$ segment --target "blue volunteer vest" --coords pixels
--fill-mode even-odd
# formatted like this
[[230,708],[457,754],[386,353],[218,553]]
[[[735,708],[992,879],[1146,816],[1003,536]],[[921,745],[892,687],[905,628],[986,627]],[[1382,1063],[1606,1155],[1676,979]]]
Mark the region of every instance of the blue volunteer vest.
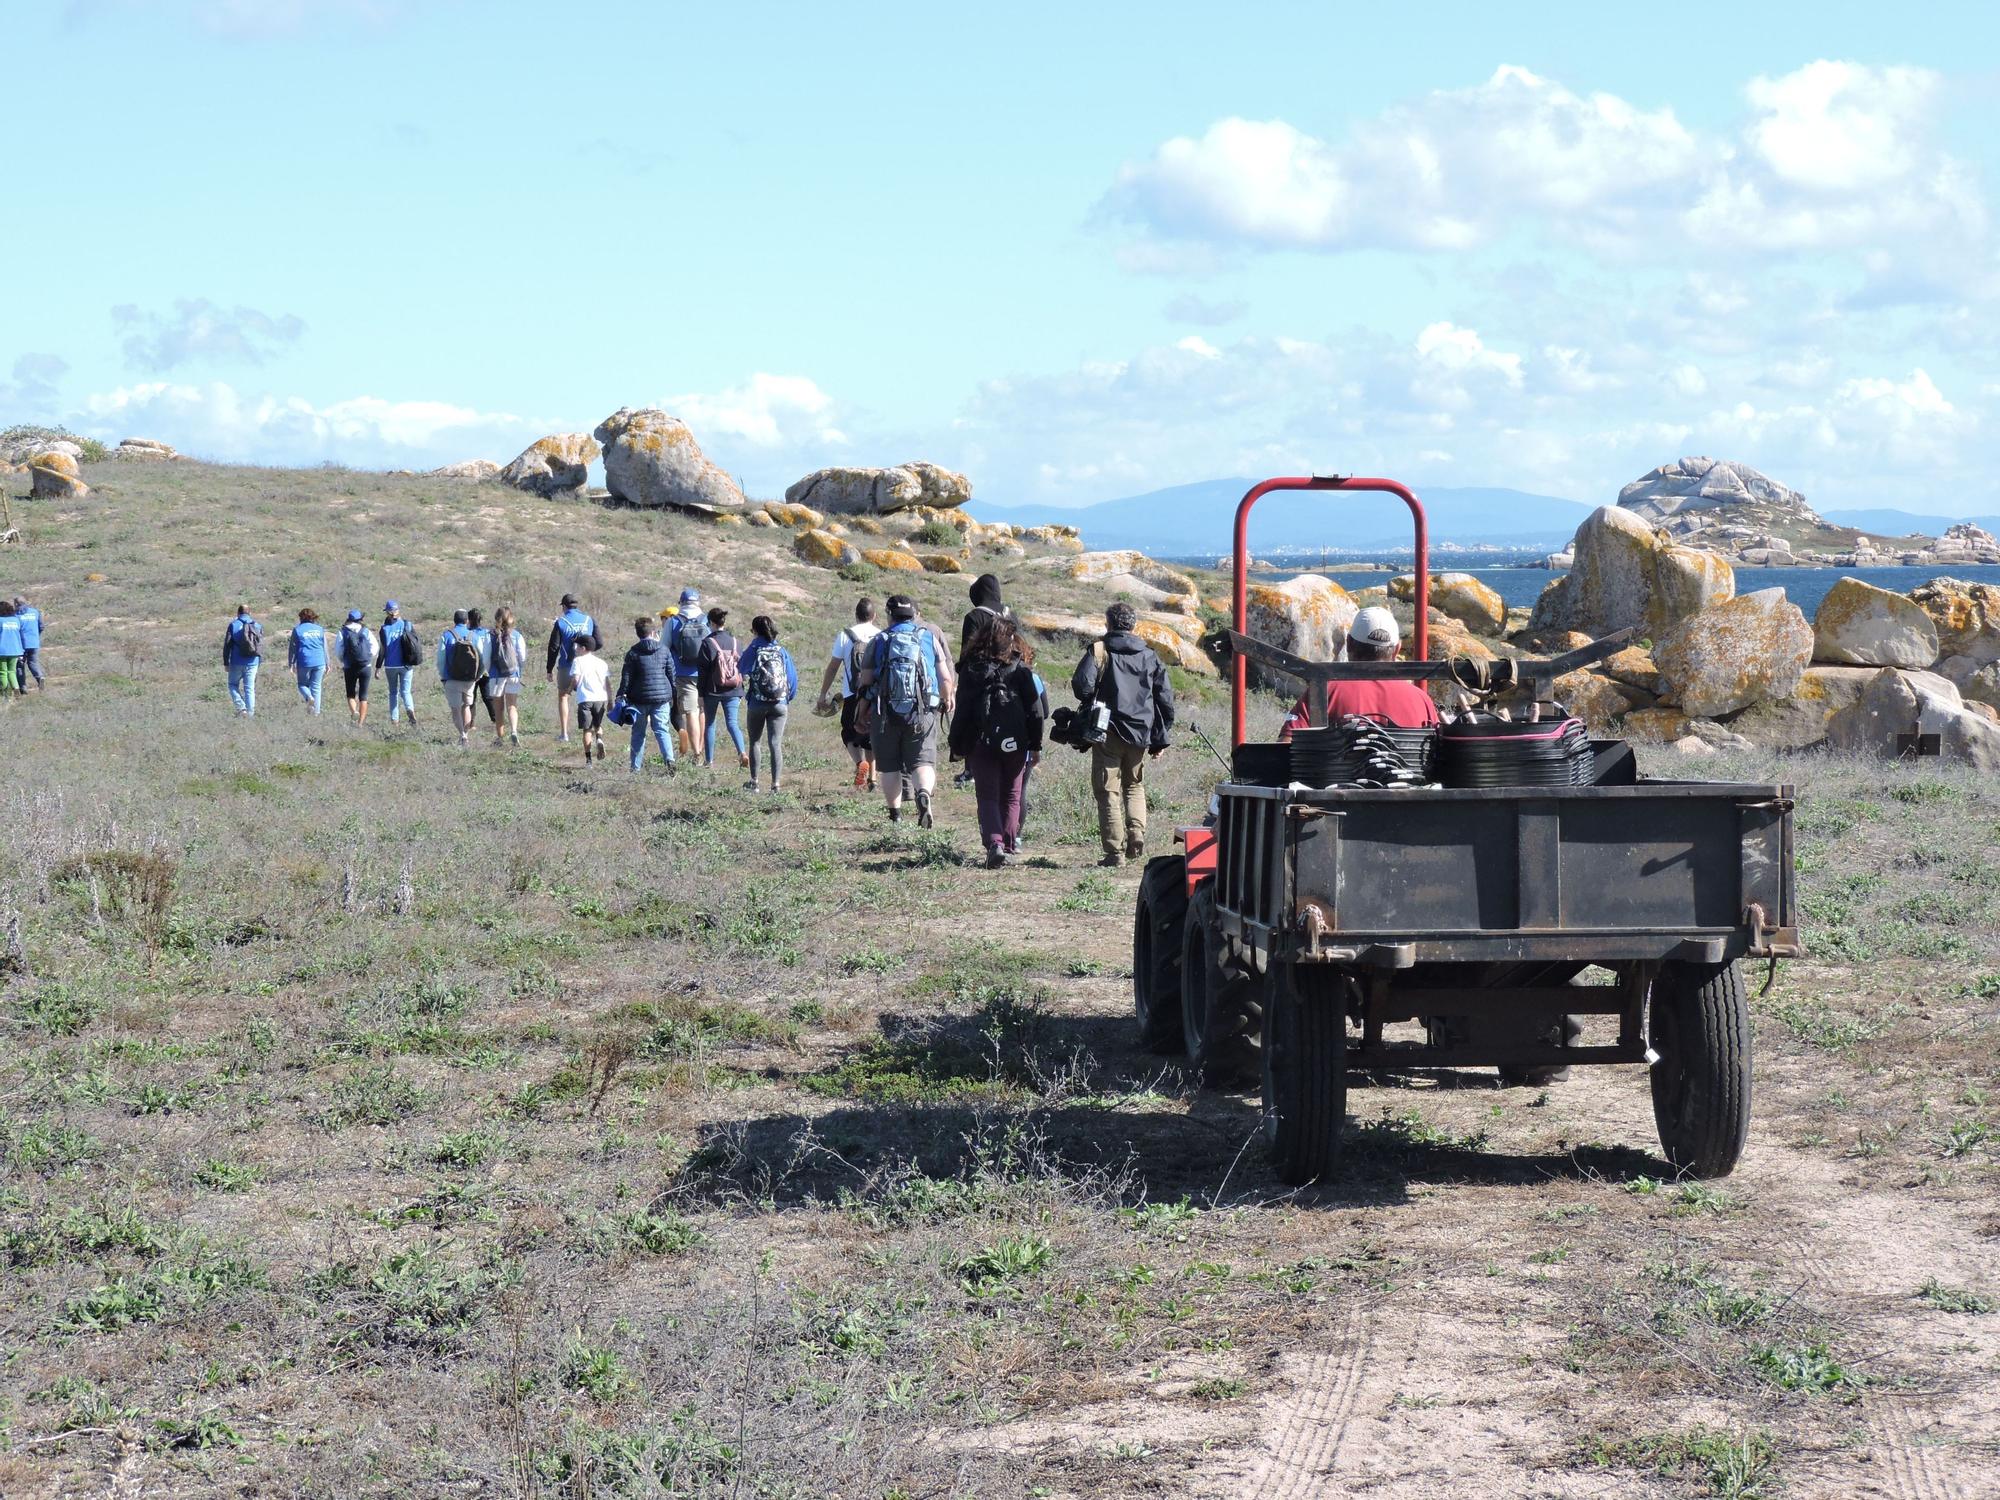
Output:
[[22,640],[22,634],[18,617],[12,616],[0,617],[0,657],[12,658],[21,656],[24,651]]
[[412,667],[419,664],[410,659],[406,644],[411,628],[407,619],[399,618],[392,622],[385,622],[381,629],[384,646],[384,666],[398,668]]
[[326,664],[326,639],[323,627],[315,622],[303,622],[294,627],[293,637],[296,647],[297,665],[310,668],[323,668]]
[[14,618],[19,622],[24,650],[38,650],[41,640],[41,617],[37,607],[28,606],[18,611]]

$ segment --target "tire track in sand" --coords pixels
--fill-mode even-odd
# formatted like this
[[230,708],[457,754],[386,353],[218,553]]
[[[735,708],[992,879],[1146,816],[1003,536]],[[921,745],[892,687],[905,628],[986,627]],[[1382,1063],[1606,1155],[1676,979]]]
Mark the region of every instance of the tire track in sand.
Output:
[[1257,1500],[1313,1500],[1330,1492],[1329,1483],[1365,1383],[1373,1342],[1373,1316],[1356,1302],[1349,1302],[1336,1337],[1322,1349],[1286,1362],[1294,1393],[1275,1402],[1265,1434],[1264,1456],[1250,1476],[1245,1493]]

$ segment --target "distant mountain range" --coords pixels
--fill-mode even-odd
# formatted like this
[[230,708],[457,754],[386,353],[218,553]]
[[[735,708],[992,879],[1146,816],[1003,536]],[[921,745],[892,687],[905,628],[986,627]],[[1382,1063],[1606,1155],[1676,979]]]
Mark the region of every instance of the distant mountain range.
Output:
[[1941,537],[1946,528],[1958,521],[1969,521],[1990,532],[2000,530],[2000,515],[1943,517],[1917,514],[1889,508],[1868,508],[1827,511],[1822,513],[1829,522],[1867,532],[1873,535],[1895,538],[1917,533],[1931,537]]
[[[966,508],[980,520],[1029,526],[1060,524],[1077,525],[1091,548],[1135,548],[1157,556],[1221,556],[1230,550],[1235,506],[1254,480],[1234,478],[1198,482],[1079,507],[994,505],[975,500]],[[1252,516],[1249,540],[1253,556],[1284,548],[1371,552],[1410,547],[1412,533],[1407,508],[1391,494],[1275,493],[1260,500]],[[1421,488],[1416,491],[1426,510],[1432,544],[1481,545],[1552,551],[1568,542],[1579,524],[1595,507],[1577,501],[1503,488]]]

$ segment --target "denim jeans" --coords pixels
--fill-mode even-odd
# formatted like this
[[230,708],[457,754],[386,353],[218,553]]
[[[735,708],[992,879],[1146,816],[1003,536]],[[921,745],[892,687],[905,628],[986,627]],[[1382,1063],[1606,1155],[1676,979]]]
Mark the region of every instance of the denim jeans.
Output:
[[228,682],[231,698],[238,712],[246,715],[255,716],[255,685],[260,659],[251,660],[230,662],[227,669]]
[[739,755],[747,753],[742,720],[742,699],[740,693],[723,696],[703,695],[703,705],[707,720],[706,729],[705,762],[712,765],[715,748],[718,718],[724,723]]
[[414,704],[411,686],[414,669],[407,667],[385,667],[389,692],[389,709],[391,722],[398,721],[402,712],[407,711],[414,719]]
[[671,722],[671,703],[650,706],[634,705],[638,717],[631,727],[630,748],[630,768],[636,773],[642,769],[646,736],[650,728],[665,763],[672,766],[676,759]]
[[26,647],[18,664],[17,671],[20,689],[26,691],[28,676],[32,675],[34,681],[39,685],[45,681],[39,662],[39,647]]
[[315,714],[320,713],[322,689],[326,668],[322,666],[302,666],[295,667],[299,694]]

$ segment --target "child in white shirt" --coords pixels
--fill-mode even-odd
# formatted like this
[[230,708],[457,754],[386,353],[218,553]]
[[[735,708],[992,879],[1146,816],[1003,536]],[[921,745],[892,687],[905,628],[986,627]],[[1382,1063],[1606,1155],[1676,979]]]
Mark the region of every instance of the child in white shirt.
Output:
[[594,635],[583,635],[574,640],[570,672],[575,687],[577,722],[582,734],[584,756],[588,763],[594,757],[600,761],[605,758],[603,727],[609,704],[609,665],[596,653],[600,644]]

